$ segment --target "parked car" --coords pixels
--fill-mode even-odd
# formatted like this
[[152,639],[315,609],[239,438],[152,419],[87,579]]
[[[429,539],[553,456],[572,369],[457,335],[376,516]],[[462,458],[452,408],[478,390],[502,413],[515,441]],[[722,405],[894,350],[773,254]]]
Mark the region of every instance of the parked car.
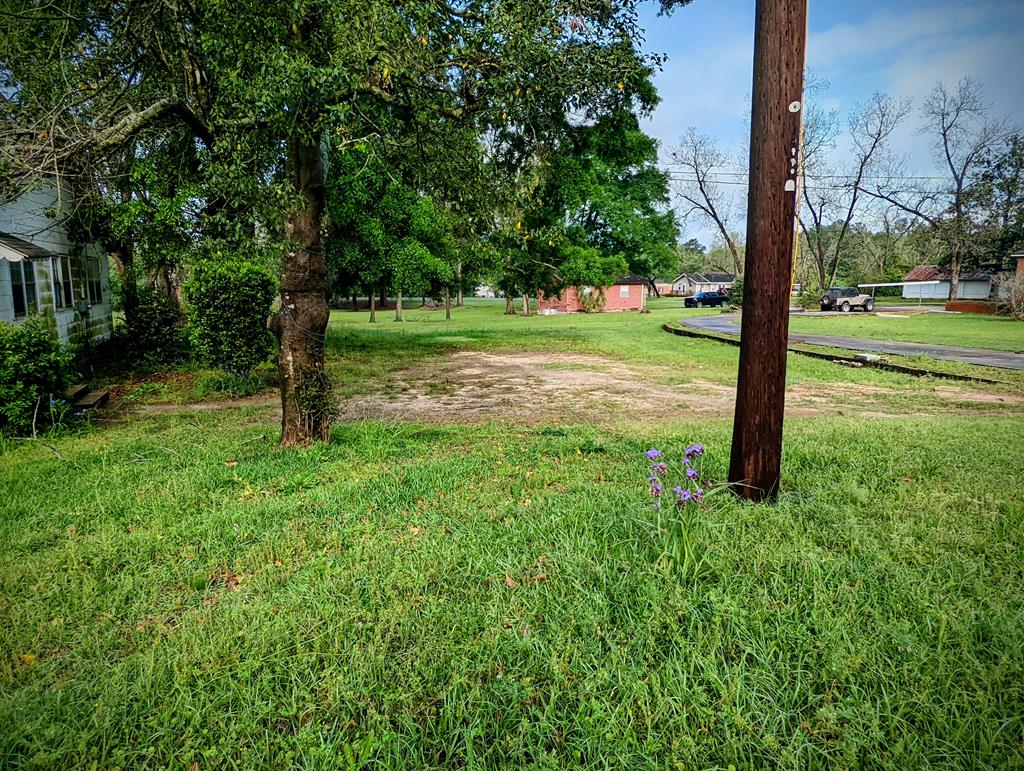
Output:
[[728,295],[720,292],[699,292],[684,299],[684,306],[700,308],[705,306],[710,307],[716,307],[725,305],[728,300]]
[[848,312],[855,308],[860,308],[866,312],[873,310],[874,302],[872,296],[858,292],[858,288],[846,287],[831,287],[825,291],[820,300],[820,307],[822,311],[835,311]]

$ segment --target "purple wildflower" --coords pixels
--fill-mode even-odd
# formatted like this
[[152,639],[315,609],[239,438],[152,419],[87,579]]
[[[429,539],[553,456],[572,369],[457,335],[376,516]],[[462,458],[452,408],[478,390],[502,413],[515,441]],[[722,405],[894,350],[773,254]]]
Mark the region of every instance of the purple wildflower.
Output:
[[650,460],[654,460],[661,457],[662,453],[657,449],[651,448],[646,453],[646,457]]
[[654,463],[651,467],[653,472],[657,474],[667,474],[668,470],[667,465],[662,462]]
[[673,491],[677,496],[681,496],[683,492],[683,488],[681,486],[677,486],[673,488]]
[[691,492],[688,490],[683,490],[680,494],[680,500],[683,502],[687,502],[691,500],[692,496]]
[[683,457],[681,461],[682,465],[685,467],[691,466],[691,462],[689,457]]
[[685,452],[688,457],[699,456],[704,452],[704,445],[700,443],[696,443],[686,448]]
[[652,475],[648,477],[648,482],[649,482],[653,483],[658,481],[658,477],[653,475]]
[[655,483],[651,485],[651,490],[652,494],[656,497],[660,496],[663,489],[662,485]]
[[688,479],[692,480],[696,479],[698,475],[698,471],[693,468],[688,468],[686,471],[686,475]]
[[694,500],[699,502],[703,500],[704,494],[704,490],[698,486],[694,493]]

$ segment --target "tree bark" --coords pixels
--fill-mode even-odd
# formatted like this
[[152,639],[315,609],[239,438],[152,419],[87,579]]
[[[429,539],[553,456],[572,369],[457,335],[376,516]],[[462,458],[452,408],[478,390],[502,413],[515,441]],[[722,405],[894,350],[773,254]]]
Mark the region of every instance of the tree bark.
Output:
[[516,315],[516,312],[514,304],[514,299],[509,295],[507,293],[505,297],[506,301],[506,306],[505,315]]
[[370,314],[369,323],[376,323],[376,287],[371,287],[368,300],[370,309]]
[[445,318],[446,322],[451,320],[451,302],[450,291],[448,287],[445,287],[444,292]]
[[380,290],[380,299],[379,303],[381,308],[386,308],[386,302],[387,298],[386,291],[386,286],[381,286]]
[[327,299],[328,275],[321,230],[325,198],[324,172],[319,143],[294,137],[288,141],[288,152],[294,184],[302,202],[288,214],[286,222],[287,247],[282,260],[280,309],[268,320],[268,325],[279,341],[278,365],[282,406],[282,426],[281,447],[305,446],[315,441],[326,441],[329,437],[332,393],[324,366],[324,340],[329,317]]
[[457,260],[455,266],[455,276],[457,288],[456,289],[456,307],[463,307],[462,267],[462,263],[461,260]]
[[950,265],[950,286],[948,294],[948,301],[953,301],[957,300],[958,296],[959,283],[961,271],[961,258],[959,253],[959,249],[954,249],[951,254]]
[[756,0],[756,13],[745,276],[740,358],[729,479],[737,495],[757,501],[775,498],[779,488],[784,411],[790,284],[797,204],[796,179],[798,174],[805,51],[807,0]]
[[402,315],[402,291],[398,290],[396,293],[395,317],[394,321],[399,322],[403,320]]
[[531,315],[529,294],[523,294],[523,315],[528,318]]

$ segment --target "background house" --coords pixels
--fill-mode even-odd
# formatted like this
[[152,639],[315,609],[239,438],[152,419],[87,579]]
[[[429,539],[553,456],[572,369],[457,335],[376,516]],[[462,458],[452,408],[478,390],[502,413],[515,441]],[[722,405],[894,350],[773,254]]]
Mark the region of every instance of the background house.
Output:
[[700,291],[714,292],[730,288],[735,282],[736,278],[735,274],[721,273],[682,273],[672,283],[671,296],[690,296]]
[[[950,283],[950,274],[947,269],[930,266],[917,266],[904,276],[903,281],[936,281],[940,283],[904,286],[902,295],[904,299],[934,299],[945,300],[949,297]],[[992,290],[993,279],[998,271],[992,270],[977,270],[975,271],[965,271],[960,278],[957,295],[960,300],[983,300],[988,299]]]
[[654,287],[656,291],[649,289],[647,294],[650,296],[668,296],[672,294],[672,280],[659,278],[654,280]]
[[[614,284],[604,289],[605,301],[601,311],[640,310],[644,308],[647,291],[647,282],[639,277],[625,276],[616,280]],[[538,314],[547,314],[585,311],[585,306],[574,287],[566,287],[559,296],[547,297],[542,293],[537,296],[536,306]],[[591,287],[585,287],[581,290],[586,297],[598,291]]]
[[97,244],[74,244],[61,222],[59,214],[70,210],[70,203],[53,185],[32,190],[11,203],[0,207],[0,321],[17,322],[31,314],[42,314],[53,320],[58,336],[64,343],[106,339],[113,329],[107,255]]

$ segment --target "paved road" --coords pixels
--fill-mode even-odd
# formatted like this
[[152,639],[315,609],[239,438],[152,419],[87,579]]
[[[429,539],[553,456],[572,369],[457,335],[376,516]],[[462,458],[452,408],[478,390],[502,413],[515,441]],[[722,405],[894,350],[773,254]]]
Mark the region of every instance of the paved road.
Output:
[[[814,335],[790,332],[789,341],[862,351],[908,356],[927,356],[935,359],[955,361],[1007,369],[1024,370],[1024,354],[984,349],[967,348],[941,345],[822,335]],[[737,337],[740,333],[738,314],[723,314],[719,315],[682,318],[682,325]]]

